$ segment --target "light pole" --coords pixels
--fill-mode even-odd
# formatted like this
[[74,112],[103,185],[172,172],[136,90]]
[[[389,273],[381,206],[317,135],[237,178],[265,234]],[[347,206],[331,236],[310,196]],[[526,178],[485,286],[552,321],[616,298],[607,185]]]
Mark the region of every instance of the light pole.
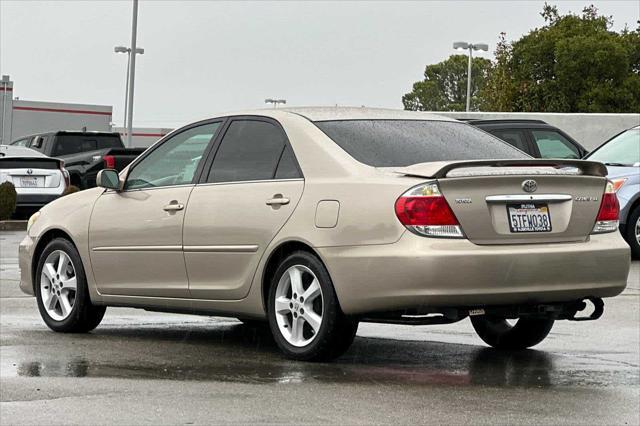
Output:
[[270,103],[272,104],[274,108],[277,108],[277,105],[280,104],[286,104],[286,100],[284,99],[277,99],[267,98],[269,99],[265,99],[265,103],[269,104]]
[[136,57],[138,52],[137,45],[137,27],[138,5],[138,0],[133,0],[132,31],[130,49],[130,67],[128,79],[127,112],[127,147],[132,147],[132,131],[133,109],[135,74]]
[[488,45],[484,43],[476,43],[474,44],[466,42],[454,42],[453,48],[460,51],[465,50],[469,50],[468,67],[467,83],[466,106],[466,111],[469,112],[470,110],[471,86],[472,70],[472,54],[473,50],[482,51],[488,51]]
[[[130,67],[131,55],[131,49],[127,47],[123,46],[117,46],[113,49],[115,53],[127,53],[127,61],[126,82],[124,112],[123,127],[126,132],[127,126],[127,108],[128,100],[129,78]],[[136,48],[136,54],[144,54],[144,48]]]

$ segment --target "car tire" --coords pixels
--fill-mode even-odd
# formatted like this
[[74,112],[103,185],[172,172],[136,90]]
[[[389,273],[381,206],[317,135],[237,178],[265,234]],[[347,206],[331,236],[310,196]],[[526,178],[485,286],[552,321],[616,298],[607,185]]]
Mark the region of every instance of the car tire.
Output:
[[[41,316],[48,327],[54,331],[68,333],[84,333],[95,329],[100,323],[106,311],[106,307],[93,305],[90,299],[85,272],[79,253],[71,242],[62,238],[56,238],[47,244],[39,258],[34,279],[37,303]],[[42,271],[46,268],[46,272]]]
[[358,326],[358,321],[347,316],[342,312],[328,271],[317,257],[307,252],[299,251],[290,255],[283,260],[271,278],[267,306],[270,329],[278,346],[286,356],[292,359],[304,361],[327,361],[342,355],[353,342]]
[[555,320],[549,319],[525,318],[521,318],[513,325],[509,324],[506,319],[486,316],[472,316],[471,320],[473,327],[480,338],[491,347],[503,350],[519,350],[529,348],[534,346],[541,342],[546,338],[553,326]]
[[628,218],[627,224],[624,237],[630,246],[633,258],[637,259],[640,258],[640,243],[639,239],[640,227],[640,207],[636,207],[631,213]]

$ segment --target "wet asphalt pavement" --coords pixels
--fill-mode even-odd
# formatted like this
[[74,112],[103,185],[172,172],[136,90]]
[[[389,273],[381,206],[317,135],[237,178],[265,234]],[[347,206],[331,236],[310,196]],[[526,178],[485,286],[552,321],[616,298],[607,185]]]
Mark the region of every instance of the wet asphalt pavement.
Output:
[[550,336],[535,349],[508,354],[489,349],[476,337],[468,320],[448,326],[409,326],[361,324],[354,346],[336,362],[325,364],[300,363],[282,359],[267,329],[244,326],[234,319],[153,313],[135,309],[109,308],[103,322],[94,332],[84,335],[53,334],[40,319],[34,299],[21,293],[18,287],[17,245],[23,232],[0,232],[0,424],[185,424],[238,423],[435,424],[640,424],[640,262],[634,262],[627,290],[619,297],[605,300],[605,314],[598,322],[557,322]]

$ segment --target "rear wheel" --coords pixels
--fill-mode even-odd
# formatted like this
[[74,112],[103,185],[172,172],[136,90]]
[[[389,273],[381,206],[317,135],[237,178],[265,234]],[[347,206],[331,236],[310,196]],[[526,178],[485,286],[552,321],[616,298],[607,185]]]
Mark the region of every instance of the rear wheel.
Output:
[[472,324],[479,337],[487,344],[497,349],[510,350],[516,350],[525,349],[536,345],[546,338],[553,326],[554,320],[548,319],[526,318],[521,318],[514,322],[509,321],[503,318],[482,316],[473,316],[471,319]]
[[35,289],[38,307],[42,318],[49,328],[55,331],[72,333],[87,332],[92,330],[99,325],[104,315],[106,307],[93,305],[90,300],[85,274],[80,256],[74,246],[66,239],[58,238],[47,244],[39,259],[35,277],[36,284]]
[[636,207],[629,216],[626,228],[626,233],[625,238],[631,248],[632,254],[634,258],[640,258],[640,207]]
[[343,354],[352,343],[358,326],[358,322],[344,315],[341,310],[328,272],[322,263],[312,254],[300,251],[292,254],[282,261],[272,278],[267,307],[270,327],[277,344],[286,356],[296,360],[317,361],[330,360]]

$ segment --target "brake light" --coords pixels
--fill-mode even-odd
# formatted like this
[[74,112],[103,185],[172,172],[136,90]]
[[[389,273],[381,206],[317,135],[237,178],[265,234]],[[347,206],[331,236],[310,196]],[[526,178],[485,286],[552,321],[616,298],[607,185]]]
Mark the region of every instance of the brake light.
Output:
[[70,175],[68,171],[64,168],[64,164],[63,162],[59,162],[59,168],[63,176],[65,184],[65,187],[69,187],[70,185]]
[[103,158],[104,163],[104,167],[107,169],[115,169],[115,157],[112,155],[105,155]]
[[411,189],[398,198],[395,204],[395,212],[398,219],[409,231],[422,236],[454,238],[463,238],[464,236],[458,221],[443,195],[442,195],[436,182],[431,182]]
[[596,223],[593,229],[592,234],[604,233],[616,231],[619,225],[619,215],[620,209],[618,200],[615,192],[617,189],[612,181],[608,181],[602,199],[599,211],[597,216]]

